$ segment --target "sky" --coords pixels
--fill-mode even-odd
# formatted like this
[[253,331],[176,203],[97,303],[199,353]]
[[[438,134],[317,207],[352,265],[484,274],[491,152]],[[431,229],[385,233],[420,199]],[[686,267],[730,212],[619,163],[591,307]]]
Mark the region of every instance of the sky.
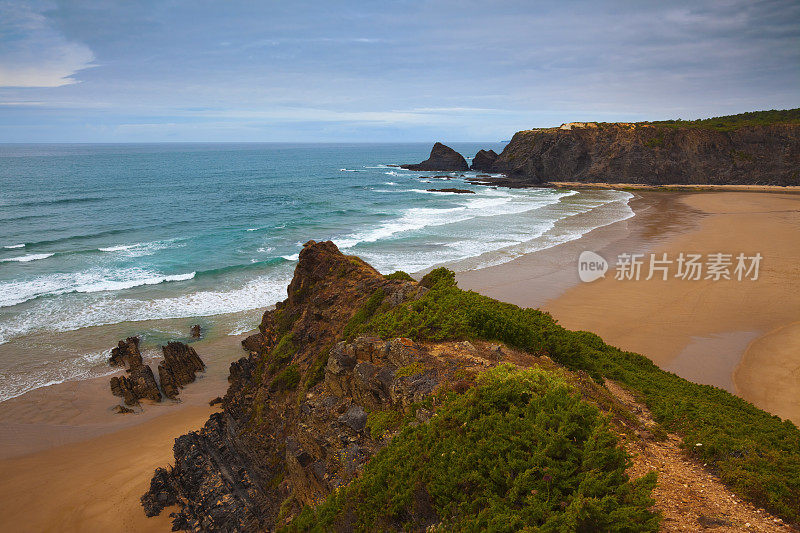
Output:
[[331,142],[496,141],[510,138],[515,131],[576,121],[632,121],[676,118],[691,119],[756,110],[800,107],[800,2],[743,0],[671,2],[635,0],[614,2],[524,1],[224,1],[0,0],[0,142],[197,142],[240,141]]

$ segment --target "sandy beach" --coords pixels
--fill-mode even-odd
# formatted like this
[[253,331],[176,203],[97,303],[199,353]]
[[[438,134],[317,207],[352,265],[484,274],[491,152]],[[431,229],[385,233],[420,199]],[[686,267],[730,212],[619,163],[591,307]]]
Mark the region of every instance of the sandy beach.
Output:
[[4,531],[155,531],[171,531],[171,521],[168,511],[155,518],[146,518],[138,499],[147,490],[154,469],[171,463],[174,438],[200,428],[217,407],[208,407],[208,401],[226,392],[229,363],[244,355],[239,342],[246,335],[230,336],[226,335],[192,343],[207,365],[207,370],[182,390],[179,403],[166,400],[159,404],[144,403],[139,413],[122,415],[113,413],[112,408],[121,402],[109,392],[109,377],[69,382],[34,390],[0,404],[0,529]]
[[[800,291],[798,271],[800,232],[800,196],[773,193],[637,191],[631,205],[637,216],[595,230],[581,238],[501,265],[458,274],[459,285],[511,303],[548,310],[566,327],[594,331],[612,344],[647,355],[661,366],[692,380],[723,387],[782,417],[800,421],[800,321]],[[225,392],[228,364],[243,354],[238,342],[244,335],[216,337],[193,344],[210,366],[202,378],[182,391],[182,402],[147,405],[136,415],[115,415],[111,410],[117,403],[108,390],[108,377],[72,382],[38,389],[0,404],[0,513],[3,529],[17,531],[165,531],[170,529],[168,513],[147,520],[138,503],[156,466],[170,464],[173,439],[202,425],[213,410],[207,401]],[[592,250],[612,261],[620,253],[761,253],[764,258],[757,281],[666,280],[617,281],[611,269],[602,280],[582,284],[577,277],[576,260],[583,250]]]
[[[564,327],[591,331],[601,336],[606,342],[647,356],[660,366],[693,381],[723,387],[768,411],[800,424],[800,326],[800,278],[797,264],[800,259],[800,197],[790,194],[743,192],[712,192],[692,193],[640,191],[632,202],[637,217],[593,231],[582,239],[496,267],[459,275],[460,286],[526,307],[539,307],[551,313]],[[758,280],[685,280],[671,276],[665,282],[658,275],[649,281],[617,280],[612,269],[604,278],[590,283],[579,283],[576,258],[584,249],[597,252],[611,262],[621,253],[665,253],[674,260],[680,253],[763,255]]]

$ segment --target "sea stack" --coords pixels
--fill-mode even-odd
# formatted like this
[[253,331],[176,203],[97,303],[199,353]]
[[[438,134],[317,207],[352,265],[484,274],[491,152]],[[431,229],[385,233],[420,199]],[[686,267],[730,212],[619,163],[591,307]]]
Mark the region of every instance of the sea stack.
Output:
[[429,158],[421,163],[401,165],[400,167],[408,170],[425,171],[465,171],[469,170],[469,166],[463,156],[451,148],[441,143],[436,142],[431,150]]
[[498,157],[498,154],[493,150],[479,150],[473,159],[471,169],[475,171],[491,171],[494,164]]

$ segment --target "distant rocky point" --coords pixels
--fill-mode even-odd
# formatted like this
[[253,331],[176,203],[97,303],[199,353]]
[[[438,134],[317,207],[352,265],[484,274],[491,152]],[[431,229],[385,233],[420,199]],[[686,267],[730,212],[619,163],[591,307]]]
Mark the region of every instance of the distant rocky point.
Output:
[[763,111],[692,121],[675,120],[654,122],[622,123],[571,122],[552,128],[540,128],[517,132],[499,155],[492,155],[491,151],[481,151],[474,157],[472,169],[486,172],[501,173],[507,177],[491,181],[503,186],[535,186],[550,182],[575,181],[590,183],[626,183],[650,185],[689,184],[714,185],[742,184],[765,185],[800,185],[800,108],[782,111]]
[[465,171],[469,170],[469,166],[463,156],[451,148],[436,141],[431,151],[430,156],[427,160],[417,164],[409,164],[401,165],[401,168],[417,171]]
[[438,189],[434,188],[432,189],[426,189],[430,192],[452,193],[463,194],[475,194],[475,191],[467,189],[449,188],[442,188]]

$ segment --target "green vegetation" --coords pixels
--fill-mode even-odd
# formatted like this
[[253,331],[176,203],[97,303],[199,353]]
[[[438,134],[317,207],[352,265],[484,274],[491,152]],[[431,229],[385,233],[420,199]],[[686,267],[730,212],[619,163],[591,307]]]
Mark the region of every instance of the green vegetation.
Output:
[[387,432],[396,429],[400,425],[403,420],[402,414],[396,410],[385,410],[383,411],[373,411],[368,416],[366,426],[370,433],[372,439],[379,439]]
[[755,126],[777,124],[800,124],[800,108],[786,110],[779,110],[759,111],[688,121],[679,119],[671,120],[647,122],[642,123],[664,128],[692,128],[709,129],[721,131],[729,131],[746,126]]
[[305,385],[305,389],[309,389],[324,379],[325,372],[325,368],[327,364],[331,348],[330,346],[322,350],[322,351],[314,362],[309,370]]
[[425,369],[424,365],[420,362],[415,362],[408,365],[401,367],[396,371],[395,376],[398,378],[409,377],[418,375],[424,373]]
[[659,136],[653,138],[649,140],[644,142],[644,145],[651,148],[661,147],[664,143],[664,139],[663,135],[659,135]]
[[385,292],[383,288],[380,288],[375,291],[365,303],[363,307],[357,311],[343,330],[343,336],[348,339],[351,336],[352,332],[369,320],[373,315],[385,298]]
[[350,328],[350,337],[369,332],[387,338],[406,336],[416,340],[479,339],[499,341],[537,355],[546,355],[571,370],[584,370],[597,381],[609,378],[622,383],[648,405],[657,421],[668,430],[678,432],[691,453],[715,470],[724,482],[740,495],[791,521],[800,521],[800,430],[790,422],[771,415],[721,389],[692,383],[660,369],[645,357],[607,345],[597,336],[591,333],[564,329],[546,313],[499,302],[470,291],[462,291],[456,287],[453,274],[438,268],[422,279],[431,289],[424,297],[375,314],[371,319]]
[[446,531],[602,531],[657,531],[659,518],[647,509],[653,504],[649,493],[655,485],[655,473],[631,482],[624,471],[629,461],[604,417],[555,374],[539,369],[518,369],[508,364],[482,374],[477,386],[461,394],[450,393],[430,423],[413,427],[409,425],[368,463],[362,476],[330,497],[315,509],[306,508],[286,530],[291,531],[376,531],[390,529],[419,530],[437,522]]
[[388,280],[413,281],[414,280],[409,274],[403,271],[399,270],[391,274],[384,275],[384,278]]
[[270,361],[269,366],[269,371],[273,373],[281,368],[292,359],[297,350],[293,343],[291,333],[285,333],[268,355]]
[[277,374],[272,383],[272,387],[278,390],[288,391],[297,388],[301,378],[297,365],[294,364],[287,367],[279,373]]

